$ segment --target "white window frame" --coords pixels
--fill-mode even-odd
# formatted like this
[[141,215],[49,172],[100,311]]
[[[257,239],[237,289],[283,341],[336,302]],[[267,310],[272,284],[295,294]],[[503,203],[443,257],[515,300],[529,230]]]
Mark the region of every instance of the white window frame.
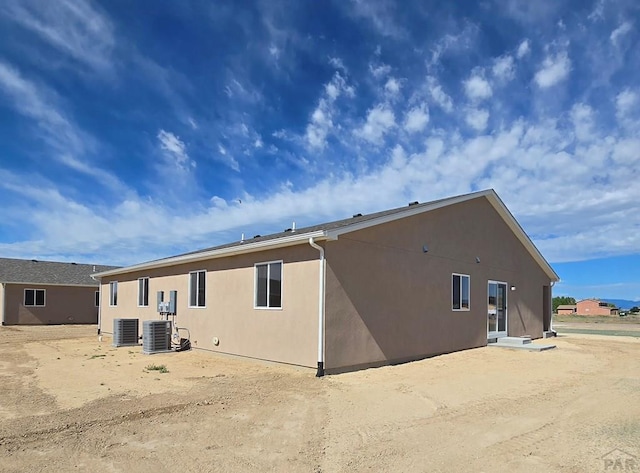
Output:
[[94,295],[94,301],[95,307],[99,307],[100,305],[100,292],[101,291],[97,290]]
[[[142,278],[138,278],[138,297],[137,304],[138,302],[138,307],[148,307],[149,305],[149,277],[140,277]],[[141,294],[141,282],[143,285],[143,283],[146,279],[146,305],[144,302],[144,293]],[[144,287],[143,290],[144,292]],[[140,297],[143,296],[142,298]]]
[[117,305],[118,281],[110,281],[109,284],[109,306],[112,307],[116,307]]
[[[284,265],[283,260],[276,260],[272,261],[260,262],[254,264],[254,309],[261,310],[282,310],[284,301],[283,297]],[[270,273],[272,264],[280,264],[280,307],[273,306],[269,306]],[[267,306],[258,306],[258,266],[267,266]]]
[[[46,307],[46,289],[25,288],[24,290],[23,299],[23,303],[24,307]],[[34,303],[32,304],[26,304],[26,297],[27,291],[34,291],[33,297]],[[44,299],[43,304],[39,305],[38,303],[37,305],[37,297],[36,295],[38,291],[42,291],[44,296],[43,299]]]
[[[452,311],[458,312],[459,311],[470,311],[471,300],[471,288],[470,275],[458,273],[452,273],[451,280],[451,305]],[[460,288],[459,292],[460,298],[458,302],[459,304],[459,308],[454,308],[454,296],[455,292],[454,287],[455,276],[460,277]],[[463,299],[464,301],[463,292],[463,287],[462,278],[468,278],[468,307],[463,307]]]
[[[207,277],[207,271],[203,269],[200,270],[190,271],[188,275],[189,280],[188,287],[188,308],[199,309],[206,308],[206,299],[207,299],[206,295],[207,285],[206,281]],[[204,305],[200,306],[200,305],[191,305],[191,289],[192,279],[191,275],[199,273],[204,273]],[[198,287],[196,290],[196,304],[198,303]]]

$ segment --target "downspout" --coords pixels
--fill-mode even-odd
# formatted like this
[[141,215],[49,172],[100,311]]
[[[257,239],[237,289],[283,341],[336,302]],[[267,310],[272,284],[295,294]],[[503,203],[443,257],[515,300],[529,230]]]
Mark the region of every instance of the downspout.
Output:
[[[102,299],[102,288],[101,279],[99,282],[98,290],[99,294],[98,315],[98,325],[97,334],[101,336],[101,321]],[[95,280],[97,281],[93,275],[90,275],[91,279]]]
[[2,310],[1,325],[4,326],[5,324],[5,317],[6,299],[6,295],[5,291],[6,283],[2,283],[2,289],[1,287],[2,295],[2,307],[0,307],[1,312]]
[[319,290],[318,313],[318,356],[316,377],[320,377],[324,376],[324,340],[325,310],[325,251],[323,247],[315,243],[314,238],[310,236],[309,241],[310,246],[316,249],[320,252],[319,267]]
[[553,294],[552,290],[554,286],[556,281],[551,281],[550,284],[549,305],[550,303],[549,311],[550,309],[550,318],[549,331],[552,332],[554,337],[558,335],[557,334],[553,329]]

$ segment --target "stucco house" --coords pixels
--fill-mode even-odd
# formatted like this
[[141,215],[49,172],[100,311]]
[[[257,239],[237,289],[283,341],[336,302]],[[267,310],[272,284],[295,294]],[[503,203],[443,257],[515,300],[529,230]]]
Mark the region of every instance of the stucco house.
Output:
[[560,315],[567,315],[576,314],[577,312],[577,306],[575,305],[559,305],[557,308],[557,314]]
[[579,315],[606,316],[615,316],[619,315],[619,310],[614,307],[610,307],[608,303],[600,300],[591,298],[579,301],[576,304],[576,313]]
[[0,258],[0,319],[3,325],[73,324],[97,324],[99,297],[99,281],[91,277],[95,272],[115,269],[115,266],[94,265],[5,258]]
[[539,338],[551,328],[551,288],[558,277],[493,190],[487,190],[421,204],[414,202],[404,207],[366,215],[356,214],[344,220],[262,236],[100,273],[102,300],[99,329],[111,334],[115,318],[158,319],[156,291],[177,291],[177,325],[188,328],[194,348],[316,368],[319,375],[414,360],[448,352],[484,346],[502,336],[528,336]]

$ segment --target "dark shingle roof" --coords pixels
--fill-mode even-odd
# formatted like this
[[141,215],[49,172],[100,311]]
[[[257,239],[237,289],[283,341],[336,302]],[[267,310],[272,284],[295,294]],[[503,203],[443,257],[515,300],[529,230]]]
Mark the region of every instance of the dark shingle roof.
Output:
[[7,283],[55,284],[62,285],[81,285],[86,286],[91,285],[98,286],[99,282],[91,278],[91,274],[118,268],[117,266],[112,266],[55,262],[4,258],[0,258],[0,282]]

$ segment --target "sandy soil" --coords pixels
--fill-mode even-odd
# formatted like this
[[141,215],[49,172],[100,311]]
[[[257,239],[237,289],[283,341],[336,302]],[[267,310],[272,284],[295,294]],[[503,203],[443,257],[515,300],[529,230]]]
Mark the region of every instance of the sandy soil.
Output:
[[[55,327],[0,327],[0,472],[148,472],[286,471],[315,472],[366,471],[431,472],[569,472],[610,471],[617,459],[640,468],[640,338],[569,335],[555,339],[558,349],[537,353],[494,348],[475,349],[408,364],[316,379],[312,370],[226,357],[200,351],[146,356],[139,347],[114,349],[106,337],[100,344],[92,327],[63,326]],[[166,365],[168,373],[144,370],[149,364]],[[612,449],[620,450],[602,459]]]

